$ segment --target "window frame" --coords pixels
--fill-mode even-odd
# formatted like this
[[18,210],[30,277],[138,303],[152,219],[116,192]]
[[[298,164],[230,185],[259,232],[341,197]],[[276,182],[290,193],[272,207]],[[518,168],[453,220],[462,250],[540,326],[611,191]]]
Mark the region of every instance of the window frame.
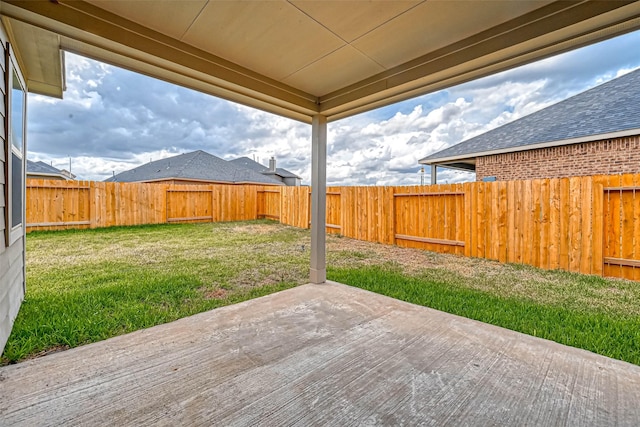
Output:
[[[26,229],[25,225],[26,217],[25,212],[26,208],[25,201],[26,175],[25,164],[27,143],[26,138],[26,115],[27,93],[25,81],[10,44],[6,42],[5,99],[6,124],[5,157],[5,237],[7,246],[13,245],[16,241],[24,236]],[[14,78],[16,77],[22,91],[22,143],[20,148],[14,146],[12,142],[13,134],[13,91]],[[13,226],[14,220],[13,213],[14,191],[20,191],[21,209],[21,217],[19,223]],[[21,184],[18,189],[14,184],[13,155],[20,159]]]

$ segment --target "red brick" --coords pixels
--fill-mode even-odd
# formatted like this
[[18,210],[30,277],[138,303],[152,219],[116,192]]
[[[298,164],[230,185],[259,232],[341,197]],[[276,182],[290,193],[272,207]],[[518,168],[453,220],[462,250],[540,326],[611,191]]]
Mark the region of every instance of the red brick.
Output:
[[605,174],[640,173],[640,135],[622,138],[582,143],[565,146],[553,147],[480,157],[476,159],[476,176],[478,181],[490,176],[495,176],[497,180],[514,180],[548,178]]

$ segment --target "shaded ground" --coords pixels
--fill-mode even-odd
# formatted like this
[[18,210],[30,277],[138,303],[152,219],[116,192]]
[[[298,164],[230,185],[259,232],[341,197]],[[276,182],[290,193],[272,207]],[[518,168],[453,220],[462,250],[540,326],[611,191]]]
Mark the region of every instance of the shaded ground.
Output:
[[410,426],[637,426],[640,415],[640,367],[584,351],[329,281],[323,285],[304,285],[260,298],[194,315],[173,322],[0,369],[0,424],[14,426],[68,425],[161,426],[348,426],[357,425]]

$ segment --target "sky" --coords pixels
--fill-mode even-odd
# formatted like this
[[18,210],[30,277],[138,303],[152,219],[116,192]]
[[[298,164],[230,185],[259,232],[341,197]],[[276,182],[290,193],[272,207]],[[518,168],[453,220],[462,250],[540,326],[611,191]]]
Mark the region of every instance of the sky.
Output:
[[[278,165],[301,176],[305,184],[310,182],[311,130],[309,125],[240,105],[66,52],[66,89],[63,101],[30,93],[28,103],[27,141],[29,160],[43,161],[61,169],[69,169],[81,179],[100,180],[148,162],[200,149],[227,160],[247,155],[267,165],[270,157],[275,155]],[[625,35],[481,79],[328,124],[327,181],[329,185],[412,185],[421,183],[419,159],[557,102],[640,67],[640,31]],[[475,174],[448,170],[438,171],[438,183],[449,183],[475,180]]]

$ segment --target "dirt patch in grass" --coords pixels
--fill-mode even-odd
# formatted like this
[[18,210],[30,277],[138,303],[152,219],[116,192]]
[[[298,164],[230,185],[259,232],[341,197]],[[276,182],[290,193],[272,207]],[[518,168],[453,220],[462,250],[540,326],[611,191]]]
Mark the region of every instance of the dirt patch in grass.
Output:
[[247,225],[245,224],[241,225],[237,225],[230,227],[230,231],[240,233],[247,233],[260,235],[272,233],[274,229],[273,224],[269,223],[270,224],[251,224]]
[[504,265],[485,260],[474,258],[468,258],[454,255],[431,252],[417,249],[360,241],[348,238],[330,235],[327,240],[327,250],[332,261],[337,266],[344,266],[356,264],[367,265],[374,265],[386,262],[390,262],[402,267],[403,271],[410,274],[415,274],[425,269],[434,268],[442,268],[456,273],[465,277],[473,277],[485,273],[493,273],[498,274]]
[[56,353],[67,350],[70,348],[68,345],[57,345],[47,349],[34,354],[26,358],[28,359],[32,359],[37,358]]
[[204,289],[200,290],[203,292],[205,299],[223,299],[227,297],[228,295],[228,291],[224,289],[220,288],[212,290]]

